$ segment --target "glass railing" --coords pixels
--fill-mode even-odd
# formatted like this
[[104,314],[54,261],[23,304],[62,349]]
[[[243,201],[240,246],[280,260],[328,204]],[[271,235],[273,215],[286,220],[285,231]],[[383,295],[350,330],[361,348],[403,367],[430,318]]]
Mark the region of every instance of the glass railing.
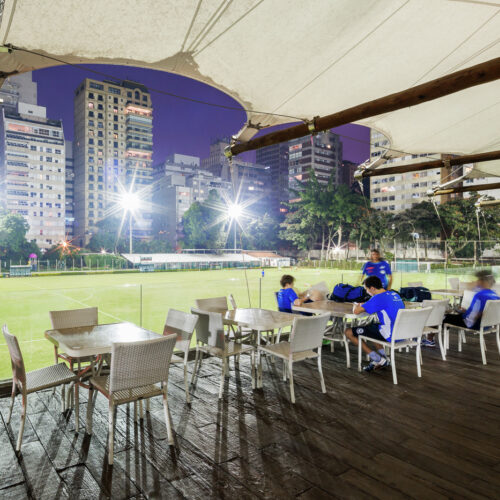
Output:
[[[185,270],[170,272],[52,276],[0,279],[0,324],[7,324],[11,333],[18,336],[27,371],[52,364],[54,360],[54,349],[44,336],[45,330],[50,329],[49,310],[75,309],[95,306],[99,308],[99,323],[128,321],[160,333],[162,332],[167,312],[171,308],[189,312],[196,299],[232,295],[239,307],[259,307],[276,310],[275,293],[280,288],[279,279],[283,273],[295,275],[297,289],[302,290],[321,281],[325,281],[330,289],[337,283],[360,284],[360,270],[312,267],[293,269],[265,269],[263,278],[261,269]],[[393,276],[393,288],[397,290],[411,282],[421,281],[428,289],[448,288],[448,278],[453,277],[466,281],[473,281],[474,268],[463,268],[452,271],[436,270],[429,272],[396,272]],[[0,380],[11,378],[10,361],[4,339],[0,336]]]

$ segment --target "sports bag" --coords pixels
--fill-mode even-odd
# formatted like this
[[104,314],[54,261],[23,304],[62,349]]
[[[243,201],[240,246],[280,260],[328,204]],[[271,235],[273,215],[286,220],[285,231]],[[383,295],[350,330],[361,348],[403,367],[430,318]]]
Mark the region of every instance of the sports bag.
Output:
[[399,294],[403,300],[414,302],[421,302],[424,300],[428,300],[432,298],[430,291],[427,288],[418,286],[420,287],[402,287],[399,292]]
[[332,292],[329,297],[329,299],[338,302],[366,302],[370,297],[363,286],[354,287],[354,286],[347,284],[340,283],[335,286]]

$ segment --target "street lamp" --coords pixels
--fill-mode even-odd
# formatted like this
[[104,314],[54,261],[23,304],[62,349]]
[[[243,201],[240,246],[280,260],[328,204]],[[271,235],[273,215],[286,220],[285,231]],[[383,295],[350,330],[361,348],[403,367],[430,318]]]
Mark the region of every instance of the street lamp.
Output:
[[234,226],[234,248],[235,250],[237,245],[236,240],[236,228],[239,217],[242,215],[243,210],[242,206],[236,203],[229,203],[227,208],[228,212],[228,216],[230,221],[230,225],[232,222]]
[[137,194],[132,192],[124,192],[120,198],[119,203],[125,212],[125,216],[129,212],[129,253],[132,254],[133,253],[132,232],[132,222],[133,214],[136,210],[140,208],[141,204],[141,200]]

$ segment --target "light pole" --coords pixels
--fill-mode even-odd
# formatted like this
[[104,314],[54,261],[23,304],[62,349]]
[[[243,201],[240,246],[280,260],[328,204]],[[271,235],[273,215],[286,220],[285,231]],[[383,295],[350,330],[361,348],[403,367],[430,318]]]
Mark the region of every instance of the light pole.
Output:
[[237,244],[237,239],[236,235],[237,229],[237,223],[239,218],[242,214],[242,207],[236,203],[232,203],[228,204],[228,216],[230,220],[234,225],[234,250],[236,250]]
[[125,217],[128,212],[129,218],[129,253],[132,255],[133,251],[132,224],[133,214],[136,210],[140,208],[141,204],[140,199],[136,193],[130,192],[124,192],[121,196],[119,202],[121,206],[125,212]]

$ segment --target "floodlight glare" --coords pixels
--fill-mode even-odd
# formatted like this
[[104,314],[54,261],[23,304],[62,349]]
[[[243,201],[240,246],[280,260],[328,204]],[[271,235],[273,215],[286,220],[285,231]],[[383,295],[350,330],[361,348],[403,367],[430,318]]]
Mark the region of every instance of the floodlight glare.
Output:
[[130,192],[126,192],[121,195],[119,202],[122,208],[126,211],[134,212],[136,209],[140,208],[141,202],[139,196],[135,193]]
[[233,220],[238,220],[241,215],[242,215],[242,210],[243,212],[241,205],[240,205],[236,203],[232,203],[228,205],[228,214],[230,219]]

